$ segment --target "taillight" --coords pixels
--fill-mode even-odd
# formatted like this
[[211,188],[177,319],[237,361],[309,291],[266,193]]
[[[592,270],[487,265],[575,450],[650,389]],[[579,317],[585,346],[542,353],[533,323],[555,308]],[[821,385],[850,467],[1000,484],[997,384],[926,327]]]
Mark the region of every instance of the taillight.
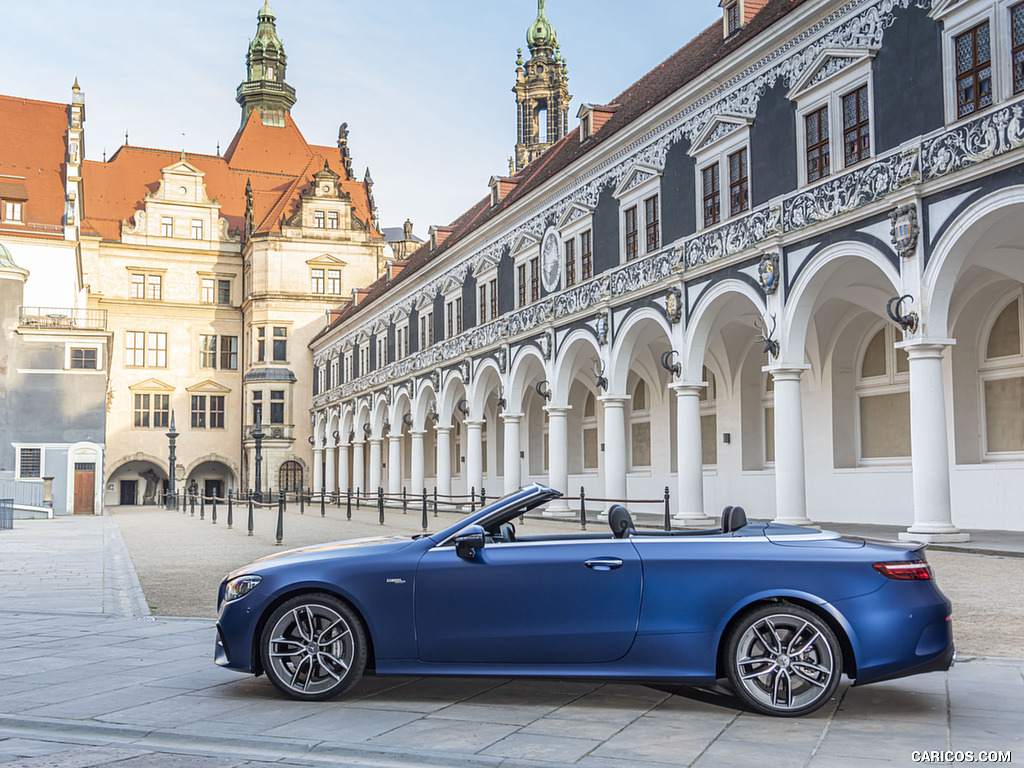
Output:
[[896,580],[929,580],[933,579],[932,569],[928,563],[922,560],[902,561],[873,563],[873,568],[888,578]]

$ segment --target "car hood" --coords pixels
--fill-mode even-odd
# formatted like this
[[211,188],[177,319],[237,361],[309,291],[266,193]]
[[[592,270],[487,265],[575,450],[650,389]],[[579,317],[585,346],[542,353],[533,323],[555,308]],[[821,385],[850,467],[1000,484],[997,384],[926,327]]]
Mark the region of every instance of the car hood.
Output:
[[409,536],[381,536],[324,543],[275,553],[258,559],[229,573],[227,579],[248,573],[261,572],[283,566],[341,557],[375,555],[395,551],[411,544],[415,539]]

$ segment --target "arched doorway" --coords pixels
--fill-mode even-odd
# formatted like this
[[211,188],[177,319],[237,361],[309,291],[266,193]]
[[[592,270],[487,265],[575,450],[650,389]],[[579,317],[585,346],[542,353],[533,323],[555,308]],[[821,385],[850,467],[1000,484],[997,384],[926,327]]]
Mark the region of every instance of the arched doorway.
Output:
[[278,485],[279,489],[287,493],[297,493],[302,491],[303,487],[303,470],[301,465],[295,461],[291,460],[283,463],[280,468]]

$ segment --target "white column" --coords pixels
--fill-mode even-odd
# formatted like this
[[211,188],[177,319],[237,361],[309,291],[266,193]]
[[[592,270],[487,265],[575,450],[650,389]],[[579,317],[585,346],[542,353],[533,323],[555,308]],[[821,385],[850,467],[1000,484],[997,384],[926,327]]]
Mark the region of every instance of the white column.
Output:
[[943,343],[933,343],[900,345],[907,350],[909,361],[914,523],[907,531],[900,534],[900,539],[930,542],[960,542],[969,540],[969,534],[961,531],[952,524],[948,443],[942,369],[942,358],[945,347],[953,342],[947,341]]
[[313,453],[313,492],[319,493],[323,485],[323,448],[314,448]]
[[378,437],[370,438],[369,473],[368,492],[375,494],[381,485],[382,479],[382,438]]
[[452,426],[435,426],[436,439],[435,443],[436,455],[435,465],[436,469],[437,491],[439,497],[451,496],[451,436]]
[[504,422],[504,493],[508,495],[518,490],[521,486],[520,425],[523,414],[519,413],[503,413],[502,418]]
[[341,443],[338,448],[338,488],[343,493],[350,487],[349,475],[349,443]]
[[327,493],[336,493],[335,479],[336,475],[335,470],[336,465],[335,460],[335,449],[333,445],[328,444],[325,449],[325,485]]
[[364,442],[360,440],[355,440],[352,445],[353,455],[353,475],[352,482],[353,494],[358,490],[361,494],[366,492],[364,464]]
[[675,502],[676,512],[673,519],[685,525],[705,526],[712,520],[705,514],[703,487],[703,455],[700,410],[700,396],[707,382],[695,383],[682,382],[674,385],[677,408],[676,436],[677,448],[677,485]]
[[604,461],[602,470],[605,477],[605,498],[620,500],[623,504],[626,500],[626,485],[627,461],[624,405],[631,399],[626,396],[605,395],[598,398],[603,405],[604,411]]
[[393,433],[388,437],[388,493],[392,495],[400,494],[402,489],[401,441],[402,437],[401,432]]
[[411,450],[411,484],[410,493],[416,496],[420,495],[425,487],[424,470],[424,441],[425,431],[411,431],[410,434],[412,439]]
[[545,406],[544,410],[548,413],[548,458],[549,468],[548,483],[551,488],[562,492],[563,496],[551,502],[544,511],[544,516],[567,517],[573,515],[568,501],[571,491],[568,487],[568,450],[567,415],[572,406]]
[[775,455],[776,507],[775,522],[794,525],[811,525],[812,521],[807,517],[803,421],[802,420],[801,379],[803,371],[810,369],[808,365],[792,366],[766,369],[773,375],[774,387]]
[[465,422],[467,439],[466,456],[467,480],[468,487],[467,492],[473,488],[478,495],[483,485],[483,473],[482,458],[483,454],[482,437],[483,421],[470,421]]

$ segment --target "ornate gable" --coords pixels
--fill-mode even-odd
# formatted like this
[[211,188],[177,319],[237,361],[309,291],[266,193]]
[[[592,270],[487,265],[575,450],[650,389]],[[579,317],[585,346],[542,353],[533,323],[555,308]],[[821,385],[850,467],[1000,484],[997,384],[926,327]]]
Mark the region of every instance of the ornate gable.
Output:
[[836,48],[830,47],[820,51],[811,63],[797,79],[787,96],[791,100],[795,101],[801,96],[825,83],[851,66],[870,59],[876,54],[878,48]]

